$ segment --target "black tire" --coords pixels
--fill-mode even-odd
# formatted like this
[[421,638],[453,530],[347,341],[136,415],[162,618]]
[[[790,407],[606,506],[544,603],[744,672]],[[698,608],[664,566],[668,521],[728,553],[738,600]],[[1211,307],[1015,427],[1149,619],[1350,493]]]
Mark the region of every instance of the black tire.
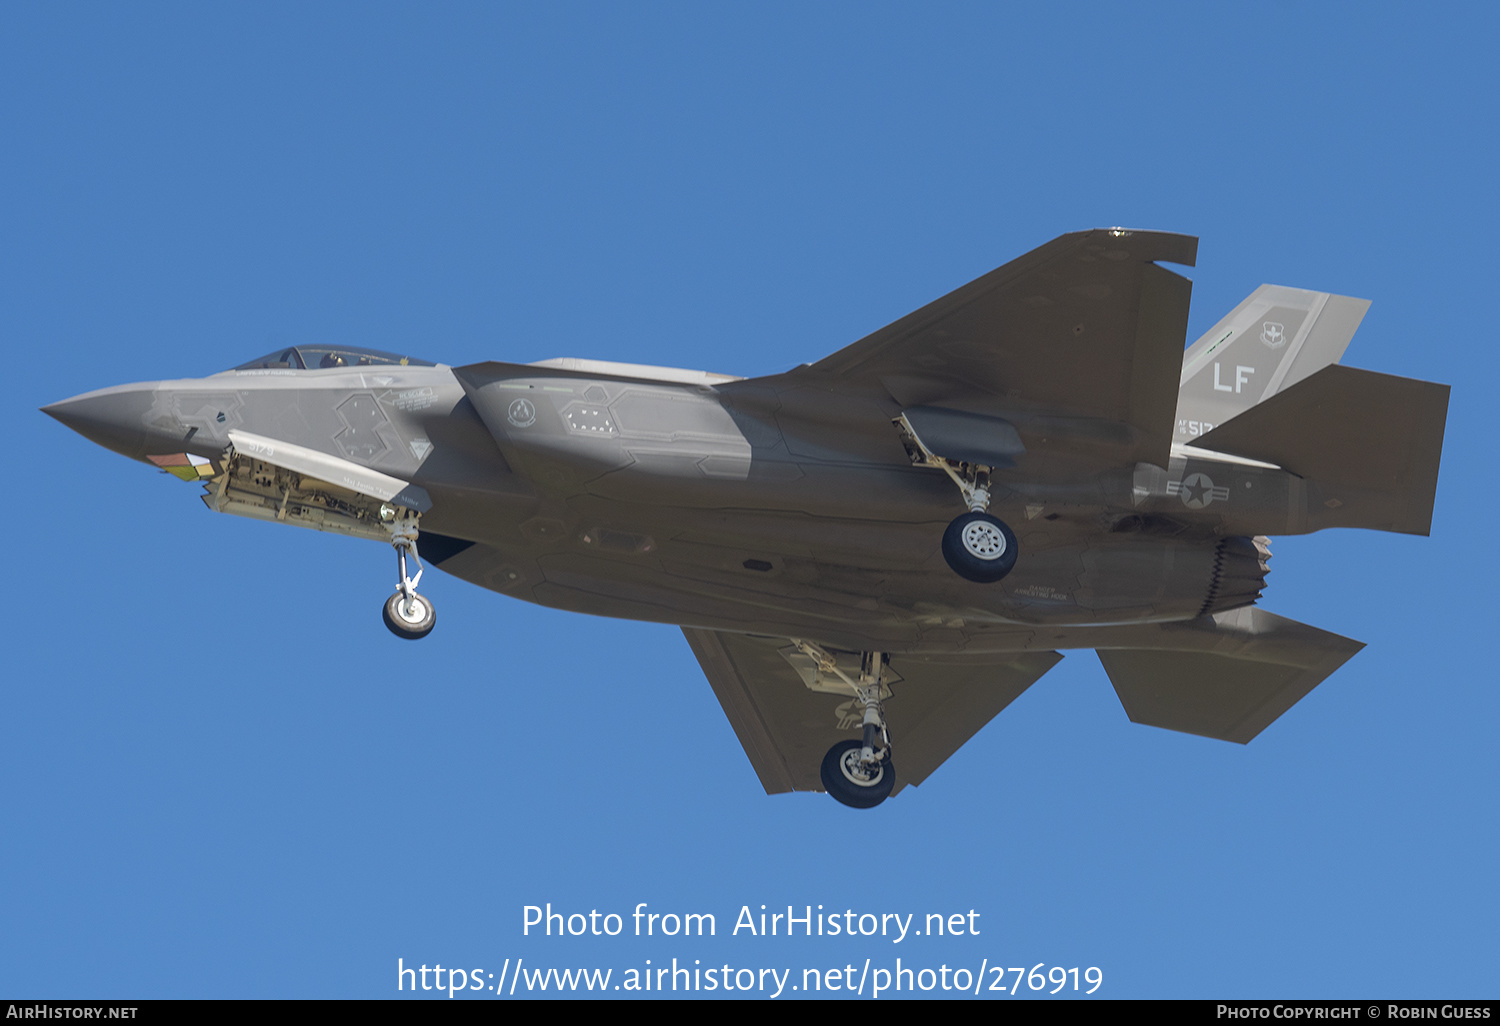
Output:
[[403,595],[398,591],[388,598],[383,609],[383,619],[389,630],[399,638],[414,640],[420,639],[428,635],[435,625],[435,610],[431,602],[421,595],[413,596],[415,618],[411,615],[403,615],[401,607]]
[[943,555],[951,568],[962,577],[980,583],[989,583],[1000,580],[1012,570],[1018,558],[1018,545],[1015,535],[1004,522],[986,513],[970,512],[955,519],[946,529],[942,544]]
[[838,742],[830,748],[821,765],[821,779],[826,790],[834,799],[847,806],[855,808],[871,808],[878,805],[888,797],[894,787],[894,768],[889,754],[880,764],[876,776],[867,783],[862,783],[848,772],[849,762],[845,757],[851,753],[858,753],[863,747],[863,741],[850,739]]

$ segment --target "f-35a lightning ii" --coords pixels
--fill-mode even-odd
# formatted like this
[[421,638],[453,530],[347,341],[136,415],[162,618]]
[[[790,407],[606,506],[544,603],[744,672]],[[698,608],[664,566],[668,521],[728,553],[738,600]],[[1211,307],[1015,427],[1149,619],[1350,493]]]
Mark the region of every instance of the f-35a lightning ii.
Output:
[[906,784],[917,784],[1072,648],[1094,648],[1132,721],[1246,743],[1364,646],[1256,608],[1271,558],[1268,536],[1346,527],[1429,534],[1449,387],[1338,365],[1367,301],[1265,284],[1183,353],[1191,283],[1158,263],[1194,264],[1196,238],[1108,228],[1064,235],[818,362],[760,379],[578,359],[457,366],[339,346],[292,346],[211,377],[104,388],[44,409],[95,442],[201,485],[209,509],[383,541],[395,547],[399,570],[384,621],[401,638],[421,638],[434,628],[433,604],[417,591],[423,561],[496,592],[562,609],[681,625],[767,793],[823,789],[848,806],[872,807]]

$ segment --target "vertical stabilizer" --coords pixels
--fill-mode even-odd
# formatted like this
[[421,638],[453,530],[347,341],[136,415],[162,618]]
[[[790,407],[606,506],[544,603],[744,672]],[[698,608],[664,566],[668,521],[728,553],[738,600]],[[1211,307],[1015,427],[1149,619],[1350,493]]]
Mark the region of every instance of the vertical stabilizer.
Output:
[[1187,350],[1184,356],[1174,432],[1175,442],[1187,443],[1330,364],[1337,364],[1368,308],[1370,301],[1275,285],[1262,285]]

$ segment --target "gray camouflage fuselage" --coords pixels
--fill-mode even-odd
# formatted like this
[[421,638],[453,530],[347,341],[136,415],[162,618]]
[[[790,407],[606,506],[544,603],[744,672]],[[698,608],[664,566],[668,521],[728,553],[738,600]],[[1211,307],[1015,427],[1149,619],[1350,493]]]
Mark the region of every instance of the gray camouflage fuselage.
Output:
[[[1001,476],[991,511],[1015,527],[1024,556],[1010,576],[993,586],[970,583],[950,573],[937,547],[944,526],[963,506],[944,476],[913,465],[890,421],[902,410],[886,396],[852,396],[775,378],[693,385],[604,376],[533,366],[489,364],[485,374],[439,367],[231,371],[204,379],[156,382],[80,396],[74,404],[130,403],[139,409],[139,435],[105,443],[135,458],[179,448],[212,459],[222,455],[235,428],[290,442],[420,485],[433,499],[422,530],[476,543],[439,561],[444,570],[493,590],[560,609],[753,633],[814,636],[839,646],[897,651],[1031,648],[1028,625],[1077,626],[1189,618],[1252,601],[1255,593],[1224,594],[1224,537],[1305,533],[1338,521],[1296,475],[1248,461],[1177,451],[1164,471],[1147,465],[1079,479],[1051,470],[1069,456],[1068,425],[1054,423],[1041,435],[1013,414],[1027,451]],[[1085,436],[1076,446],[1093,457],[1107,441]],[[1049,630],[1044,648],[1068,643]],[[519,399],[528,416],[509,416]]]

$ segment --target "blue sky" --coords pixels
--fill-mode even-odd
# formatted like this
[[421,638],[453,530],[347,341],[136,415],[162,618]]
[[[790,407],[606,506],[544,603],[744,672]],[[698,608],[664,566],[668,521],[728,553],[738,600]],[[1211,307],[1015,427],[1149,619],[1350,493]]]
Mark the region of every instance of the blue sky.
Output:
[[[1482,5],[1330,5],[8,4],[0,11],[0,331],[14,363],[5,407],[12,628],[0,697],[0,994],[31,997],[396,997],[396,965],[638,968],[671,962],[746,968],[921,967],[1099,966],[1106,997],[1494,997],[1497,991],[1494,622],[1495,386],[1495,12]],[[678,630],[535,608],[441,575],[427,583],[440,624],[420,646],[396,642],[378,622],[393,562],[378,545],[208,514],[188,486],[90,445],[36,408],[109,383],[211,374],[287,342],[331,342],[413,352],[447,363],[582,356],[758,375],[818,358],[1058,234],[1114,223],[1200,235],[1190,341],[1263,281],[1373,299],[1345,363],[1454,385],[1432,538],[1346,531],[1277,540],[1264,608],[1369,642],[1369,647],[1246,748],[1129,724],[1092,652],[1074,652],[921,786],[864,815],[817,795],[766,797]],[[978,912],[979,936],[888,939],[731,937],[739,909],[764,905],[884,914]],[[523,937],[522,907],[548,903],[563,911],[715,913],[714,939]]]

